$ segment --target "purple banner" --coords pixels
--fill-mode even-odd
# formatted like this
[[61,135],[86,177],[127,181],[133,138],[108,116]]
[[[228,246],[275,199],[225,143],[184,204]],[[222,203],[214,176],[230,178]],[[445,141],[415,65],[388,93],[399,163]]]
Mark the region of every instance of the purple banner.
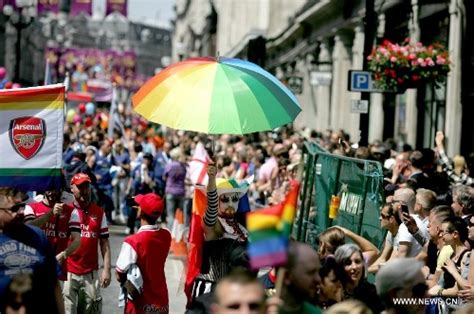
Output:
[[126,17],[127,17],[127,0],[107,0],[106,3],[106,15],[108,15],[114,12],[118,12],[119,13]]
[[72,0],[70,13],[72,16],[76,16],[83,12],[87,15],[92,15],[92,0]]
[[38,14],[42,14],[46,12],[50,12],[57,13],[59,12],[59,0],[38,0],[38,3],[37,8]]
[[134,51],[119,52],[114,50],[106,50],[82,48],[70,48],[66,49],[52,48],[46,50],[46,58],[52,66],[52,77],[64,76],[67,71],[71,74],[73,90],[87,91],[88,89],[85,83],[90,79],[107,80],[115,83],[120,86],[124,86],[131,87],[136,79],[136,69],[137,57]]

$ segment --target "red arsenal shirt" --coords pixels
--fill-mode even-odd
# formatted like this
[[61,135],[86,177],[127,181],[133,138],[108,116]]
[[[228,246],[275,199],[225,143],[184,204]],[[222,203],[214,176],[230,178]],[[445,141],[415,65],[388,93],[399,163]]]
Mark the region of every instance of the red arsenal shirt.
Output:
[[136,313],[168,313],[169,309],[168,293],[165,272],[165,262],[170,248],[171,240],[171,236],[169,231],[165,229],[161,229],[155,225],[147,225],[141,227],[137,233],[126,238],[119,255],[116,265],[116,270],[122,273],[126,273],[132,264],[136,264],[139,268],[143,279],[143,293],[135,299],[129,303],[134,309]]
[[68,271],[77,275],[81,275],[86,274],[98,269],[98,254],[99,238],[108,238],[109,234],[107,221],[103,209],[92,203],[88,209],[84,210],[78,207],[77,203],[73,203],[75,209],[71,216],[70,223],[70,231],[76,231],[81,233],[81,242],[80,246],[67,260]]
[[[70,238],[69,224],[71,215],[74,210],[72,206],[64,204],[63,206],[63,210],[59,216],[53,215],[41,228],[46,235],[53,247],[56,255],[63,251],[67,248]],[[24,209],[25,221],[32,220],[47,214],[52,208],[42,202],[28,204]],[[62,274],[59,277],[60,280],[66,280],[67,272],[66,262],[63,262],[61,266],[61,270]]]

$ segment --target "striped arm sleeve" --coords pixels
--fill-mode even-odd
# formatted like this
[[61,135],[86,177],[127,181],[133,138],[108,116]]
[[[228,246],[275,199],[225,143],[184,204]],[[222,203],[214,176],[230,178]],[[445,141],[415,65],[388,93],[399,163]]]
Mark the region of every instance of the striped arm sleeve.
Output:
[[102,216],[102,220],[100,229],[100,233],[99,237],[102,238],[109,238],[109,236],[108,225],[105,213]]
[[36,219],[36,215],[32,207],[28,205],[26,205],[24,211],[24,222],[30,221]]
[[69,231],[72,232],[76,232],[81,233],[80,221],[80,217],[77,209],[76,210],[75,208],[71,214],[69,222]]
[[208,191],[207,194],[208,207],[205,214],[204,218],[204,222],[207,226],[211,227],[215,225],[217,221],[218,209],[218,195],[216,190],[212,191]]

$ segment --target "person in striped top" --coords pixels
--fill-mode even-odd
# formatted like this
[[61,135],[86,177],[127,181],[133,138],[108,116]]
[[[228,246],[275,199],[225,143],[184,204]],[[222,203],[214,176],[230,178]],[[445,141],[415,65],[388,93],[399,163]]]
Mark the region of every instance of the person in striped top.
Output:
[[207,208],[203,221],[204,237],[205,241],[203,245],[203,259],[201,271],[194,283],[192,295],[194,298],[206,293],[210,292],[217,282],[230,271],[233,266],[231,260],[232,252],[246,246],[248,236],[248,232],[245,227],[241,224],[237,218],[240,199],[247,193],[248,186],[244,185],[240,185],[234,180],[216,179],[217,169],[212,160],[208,165]]

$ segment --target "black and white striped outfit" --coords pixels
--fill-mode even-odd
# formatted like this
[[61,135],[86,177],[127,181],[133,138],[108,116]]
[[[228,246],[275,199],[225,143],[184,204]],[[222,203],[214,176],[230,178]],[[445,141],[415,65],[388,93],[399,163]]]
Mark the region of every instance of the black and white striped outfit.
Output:
[[218,197],[217,190],[212,190],[214,191],[207,191],[208,208],[207,209],[204,218],[204,222],[207,226],[212,227],[216,224],[218,215]]

